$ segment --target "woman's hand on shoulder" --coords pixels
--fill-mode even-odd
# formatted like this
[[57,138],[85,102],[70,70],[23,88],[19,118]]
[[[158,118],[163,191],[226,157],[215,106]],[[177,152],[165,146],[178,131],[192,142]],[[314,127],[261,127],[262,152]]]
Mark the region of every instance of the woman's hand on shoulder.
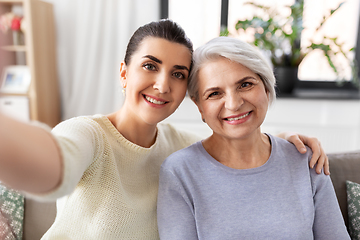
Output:
[[295,133],[291,133],[285,132],[286,133],[282,133],[278,134],[278,137],[282,138],[290,142],[295,145],[295,146],[300,153],[306,153],[306,149],[305,145],[306,145],[312,150],[313,154],[310,163],[309,163],[311,168],[313,168],[317,163],[316,167],[316,171],[318,173],[322,173],[322,168],[324,168],[324,172],[326,175],[330,175],[328,158],[318,139],[314,137],[310,137],[303,135]]

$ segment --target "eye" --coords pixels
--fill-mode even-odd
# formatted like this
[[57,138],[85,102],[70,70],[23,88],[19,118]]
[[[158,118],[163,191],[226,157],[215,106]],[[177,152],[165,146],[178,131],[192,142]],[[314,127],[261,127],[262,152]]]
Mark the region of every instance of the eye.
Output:
[[155,71],[156,70],[156,66],[154,64],[148,63],[146,63],[141,66],[146,69],[151,71]]
[[238,87],[240,91],[246,91],[250,90],[256,86],[258,84],[259,80],[250,78],[250,79],[245,80],[241,82],[240,81],[239,87]]
[[250,82],[244,82],[239,86],[243,89],[245,88],[249,88],[253,86],[254,86],[254,84]]
[[213,91],[215,92],[210,93],[207,98],[208,99],[215,98],[219,96],[221,94],[217,91]]
[[181,79],[185,79],[186,78],[184,74],[180,72],[176,72],[172,75],[174,75],[174,77]]

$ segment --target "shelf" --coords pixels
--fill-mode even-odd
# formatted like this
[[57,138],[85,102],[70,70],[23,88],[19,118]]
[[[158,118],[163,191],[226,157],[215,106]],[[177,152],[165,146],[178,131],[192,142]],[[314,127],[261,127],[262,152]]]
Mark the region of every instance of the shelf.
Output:
[[0,0],[0,3],[17,4],[16,3],[20,4],[23,3],[23,0]]
[[[26,94],[0,93],[0,98],[17,97],[15,98],[24,97],[28,99],[28,111],[27,115],[29,120],[42,122],[52,127],[59,123],[61,118],[60,100],[57,77],[56,60],[55,27],[52,4],[41,0],[0,0],[0,15],[12,11],[14,12],[21,11],[26,19],[26,33],[21,38],[21,45],[15,45],[12,34],[5,35],[0,33],[0,75],[5,67],[15,65],[23,65],[29,68],[31,75],[31,82],[29,90]],[[12,108],[12,106],[7,107]]]
[[5,93],[0,91],[0,98],[3,97],[15,96],[17,97],[21,96],[22,97],[28,97],[28,93]]
[[10,45],[8,46],[4,46],[0,48],[7,51],[22,52],[26,52],[26,46],[24,45]]

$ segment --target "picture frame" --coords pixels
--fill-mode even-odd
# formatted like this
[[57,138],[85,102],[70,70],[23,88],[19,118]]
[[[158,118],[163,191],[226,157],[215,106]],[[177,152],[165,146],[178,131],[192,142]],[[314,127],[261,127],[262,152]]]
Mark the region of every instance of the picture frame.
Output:
[[14,66],[8,66],[4,67],[1,80],[0,92],[5,93],[21,94],[25,94],[28,92],[31,80],[31,75],[30,70],[28,66],[21,65],[18,65]]

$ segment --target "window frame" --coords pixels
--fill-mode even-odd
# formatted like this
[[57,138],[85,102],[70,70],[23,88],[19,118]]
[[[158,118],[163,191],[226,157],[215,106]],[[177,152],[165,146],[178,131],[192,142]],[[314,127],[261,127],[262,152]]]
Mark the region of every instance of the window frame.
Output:
[[[352,82],[345,82],[341,83],[334,81],[315,81],[299,80],[295,88],[294,93],[290,95],[280,96],[279,97],[317,98],[345,98],[353,99],[355,98],[360,99],[359,86],[357,86]],[[229,0],[221,0],[220,31],[226,29],[228,25],[228,20]],[[160,0],[160,19],[169,18],[169,0]],[[356,45],[355,55],[355,59],[360,66],[360,47],[360,19],[359,17]],[[323,92],[328,92],[328,97],[323,95],[319,96],[317,92],[321,90]],[[315,92],[312,97],[311,91]],[[358,70],[358,75],[360,80],[360,75]],[[338,94],[338,92],[344,93],[346,94]],[[304,91],[309,93],[303,94]]]

